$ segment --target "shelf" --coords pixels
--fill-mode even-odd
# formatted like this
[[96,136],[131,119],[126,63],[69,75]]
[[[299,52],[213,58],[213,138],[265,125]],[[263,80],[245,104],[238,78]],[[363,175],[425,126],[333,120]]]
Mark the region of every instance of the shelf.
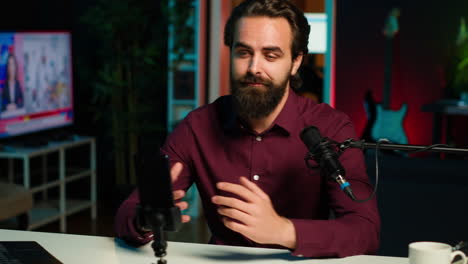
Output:
[[30,212],[30,223],[28,229],[31,230],[49,223],[60,220],[60,218],[62,215],[66,217],[70,215],[86,209],[90,209],[94,204],[89,200],[66,200],[65,206],[66,208],[66,214],[60,214],[59,205],[59,200],[49,200],[47,201],[42,201],[35,204],[33,209]]
[[30,158],[59,151],[60,150],[76,147],[87,144],[90,144],[94,142],[94,138],[90,137],[78,137],[78,136],[71,140],[61,141],[55,141],[51,142],[47,145],[36,147],[28,147],[17,145],[6,146],[8,150],[0,151],[0,158],[21,158],[28,157]]
[[58,203],[56,207],[51,203],[47,203],[43,202],[41,203],[35,204],[33,209],[30,212],[29,219],[30,223],[29,224],[28,229],[31,230],[44,225],[60,219],[60,213],[58,205]]
[[31,192],[34,193],[48,189],[54,187],[58,187],[60,185],[61,181],[62,180],[55,180],[50,182],[31,188],[30,189]]
[[84,171],[81,172],[77,173],[76,173],[72,175],[66,176],[65,180],[67,183],[70,182],[80,179],[85,178],[90,176],[93,172],[92,170],[88,170]]
[[194,107],[194,109],[197,105],[197,102],[195,100],[191,99],[174,99],[173,102],[174,105],[189,105]]
[[[33,184],[30,189],[31,192],[34,193],[48,189],[54,187],[59,187],[61,180],[57,179],[58,175],[51,176],[51,174],[58,174],[58,170],[54,168],[48,168],[48,179],[55,178],[51,181],[47,181],[46,183],[37,184]],[[69,173],[65,178],[65,182],[70,182],[78,180],[84,178],[88,177],[94,172],[90,169],[76,168],[72,168],[65,171]],[[31,172],[31,176],[38,177],[42,176],[40,170],[35,170],[37,171]],[[13,179],[20,179],[22,176],[22,174],[16,174]]]
[[[22,179],[23,185],[33,193],[43,192],[42,199],[35,195],[34,205],[30,212],[30,224],[28,229],[34,229],[57,220],[60,222],[60,231],[66,233],[66,216],[87,209],[91,209],[91,218],[95,219],[97,214],[96,209],[96,202],[97,198],[96,189],[96,150],[94,137],[81,137],[75,136],[72,140],[57,142],[51,142],[46,146],[42,146],[35,148],[29,148],[15,147],[14,151],[0,152],[0,158],[5,158],[9,159],[8,179],[13,182],[18,179]],[[73,182],[85,178],[89,179],[90,183],[89,190],[89,199],[83,200],[67,199],[67,185]],[[71,165],[67,160],[67,153],[76,147],[89,145],[89,164],[81,165],[87,168],[67,167]],[[47,163],[47,153],[58,152],[58,159],[55,166],[51,169]],[[31,158],[40,156],[43,158],[42,167],[37,170],[31,170]],[[21,175],[15,174],[14,170],[15,166],[12,159],[20,159],[23,163]],[[58,189],[58,194],[54,189],[54,196],[57,200],[47,199],[48,195],[48,190],[53,188]]]

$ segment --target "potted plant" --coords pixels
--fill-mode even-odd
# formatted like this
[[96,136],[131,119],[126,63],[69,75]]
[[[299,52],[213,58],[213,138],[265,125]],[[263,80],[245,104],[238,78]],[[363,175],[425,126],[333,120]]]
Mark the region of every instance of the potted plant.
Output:
[[159,133],[166,130],[162,122],[157,123],[152,117],[158,113],[165,110],[163,105],[155,105],[155,97],[164,97],[165,81],[165,63],[167,59],[165,54],[164,31],[168,24],[164,22],[164,17],[159,15],[164,1],[156,2],[149,0],[136,1],[132,0],[100,0],[83,15],[82,21],[90,30],[90,34],[95,41],[95,66],[92,74],[94,78],[91,80],[93,113],[98,124],[104,129],[112,142],[112,147],[108,152],[113,154],[112,159],[115,165],[115,181],[117,185],[136,184],[133,155],[139,151],[138,139],[142,134]]
[[453,51],[453,58],[452,62],[450,66],[449,73],[451,72],[450,85],[452,87],[454,94],[460,97],[459,104],[464,105],[468,105],[468,33],[466,28],[466,24],[464,18],[461,18],[460,25],[457,38],[456,39]]
[[120,185],[134,185],[136,181],[134,155],[144,148],[153,151],[157,150],[166,133],[165,119],[167,111],[165,101],[167,90],[167,41],[169,24],[174,25],[179,40],[174,47],[176,53],[182,54],[188,45],[192,32],[186,22],[190,9],[190,1],[177,1],[170,6],[170,1],[138,0],[98,0],[95,5],[87,10],[81,21],[90,29],[90,33],[96,41],[95,47],[96,51],[95,66],[86,76],[92,76],[91,81],[95,119],[103,126],[112,141],[113,148],[110,152],[113,156],[115,171],[115,184]]

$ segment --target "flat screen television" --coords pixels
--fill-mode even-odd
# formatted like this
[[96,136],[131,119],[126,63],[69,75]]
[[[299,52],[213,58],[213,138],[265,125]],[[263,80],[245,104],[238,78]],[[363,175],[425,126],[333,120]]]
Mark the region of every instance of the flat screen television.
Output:
[[0,33],[0,139],[6,138],[69,125],[73,124],[73,95],[72,72],[71,37],[70,32],[6,32]]

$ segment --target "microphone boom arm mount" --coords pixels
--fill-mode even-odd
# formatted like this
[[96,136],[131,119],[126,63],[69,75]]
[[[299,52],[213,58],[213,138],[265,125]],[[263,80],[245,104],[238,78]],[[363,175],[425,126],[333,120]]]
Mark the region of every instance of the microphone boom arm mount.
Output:
[[357,141],[350,138],[341,143],[337,143],[338,149],[342,152],[348,148],[371,149],[379,149],[396,150],[412,152],[423,152],[427,151],[432,152],[457,154],[468,155],[468,149],[464,148],[456,148],[443,144],[437,144],[428,146],[416,145],[395,144],[389,143],[369,143],[362,140]]

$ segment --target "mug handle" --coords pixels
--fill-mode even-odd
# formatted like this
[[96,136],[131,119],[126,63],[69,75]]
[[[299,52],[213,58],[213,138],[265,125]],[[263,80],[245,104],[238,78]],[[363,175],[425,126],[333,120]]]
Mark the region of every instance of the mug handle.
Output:
[[451,258],[452,262],[453,260],[457,255],[461,257],[463,261],[460,263],[464,264],[468,264],[467,258],[465,254],[461,251],[460,250],[456,250],[451,253]]

